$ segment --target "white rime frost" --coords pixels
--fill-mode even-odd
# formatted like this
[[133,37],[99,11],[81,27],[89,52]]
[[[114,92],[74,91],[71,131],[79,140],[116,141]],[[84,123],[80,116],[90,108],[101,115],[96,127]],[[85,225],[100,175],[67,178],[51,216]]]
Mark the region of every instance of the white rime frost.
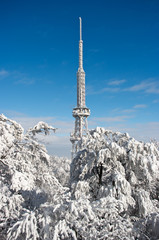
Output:
[[82,138],[78,143],[80,151],[76,155],[71,164],[69,159],[49,156],[44,146],[38,143],[34,138],[35,134],[42,132],[47,135],[50,130],[57,130],[43,122],[39,122],[36,126],[28,130],[27,134],[23,134],[23,128],[16,122],[7,118],[3,115],[0,115],[0,226],[0,240],[62,240],[94,240],[98,239],[103,240],[107,239],[110,240],[144,240],[148,239],[155,240],[159,239],[159,151],[157,141],[153,140],[149,143],[140,142],[131,137],[126,133],[113,132],[100,127],[90,131],[88,135]]

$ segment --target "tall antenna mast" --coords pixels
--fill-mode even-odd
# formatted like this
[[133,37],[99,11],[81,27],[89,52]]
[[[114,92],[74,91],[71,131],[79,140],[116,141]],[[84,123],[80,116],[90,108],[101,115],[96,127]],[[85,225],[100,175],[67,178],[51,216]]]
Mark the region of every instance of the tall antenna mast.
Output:
[[79,67],[78,71],[80,71],[80,68],[82,71],[83,67],[83,48],[82,33],[82,21],[81,17],[79,17],[80,23],[80,33],[79,48]]
[[81,17],[79,17],[80,23],[80,40],[82,40],[82,21]]
[[88,131],[87,118],[90,114],[90,110],[86,107],[85,102],[85,73],[83,69],[83,50],[82,31],[82,21],[81,17],[79,17],[80,23],[80,31],[79,50],[79,66],[77,74],[77,107],[73,109],[73,110],[72,114],[75,119],[75,127],[73,132],[70,137],[70,140],[72,144],[72,159],[79,150],[78,140],[79,141],[82,137],[82,136],[86,135]]

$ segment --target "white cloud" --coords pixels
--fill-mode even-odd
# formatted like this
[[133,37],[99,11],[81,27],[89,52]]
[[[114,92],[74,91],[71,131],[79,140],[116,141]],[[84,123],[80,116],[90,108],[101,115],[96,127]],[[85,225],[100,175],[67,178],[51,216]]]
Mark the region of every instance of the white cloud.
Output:
[[0,72],[0,76],[3,76],[1,77],[6,76],[10,73],[9,72],[5,70],[1,70]]
[[0,71],[0,80],[6,79],[10,74],[9,72],[3,69],[1,70]]
[[26,115],[20,112],[19,112],[12,110],[5,110],[3,114],[7,117],[9,118],[22,117],[26,117]]
[[[138,123],[133,126],[125,127],[125,129],[130,135],[138,140],[145,141],[147,142],[151,140],[149,139],[153,139],[152,138],[157,140],[158,142],[159,140],[159,134],[158,136],[159,128],[159,122],[149,122],[145,123]],[[124,129],[123,127],[122,132]]]
[[103,88],[97,91],[92,90],[92,88],[89,92],[88,90],[88,95],[104,94],[102,93],[106,92],[115,93],[115,92],[119,92],[120,88],[115,88],[105,87],[107,88]]
[[136,112],[137,109],[142,109],[147,108],[147,105],[145,104],[138,104],[132,107],[133,108],[125,109],[117,108],[112,110],[112,112],[129,113],[127,114],[132,113]]
[[31,77],[27,77],[29,76],[25,73],[17,71],[13,71],[11,74],[13,78],[14,79],[15,79],[14,83],[16,84],[31,85],[35,83],[35,79]]
[[122,84],[127,81],[125,79],[121,80],[110,80],[107,84],[112,87],[106,87],[99,90],[93,90],[93,88],[89,89],[88,94],[92,95],[95,94],[101,94],[105,92],[108,92],[113,93],[125,91],[132,92],[137,92],[141,91],[147,93],[159,94],[159,80],[155,78],[150,78],[146,80],[141,82],[140,83],[127,88],[122,88],[118,86]]
[[157,103],[159,103],[159,99],[156,99],[152,102],[156,104]]
[[146,80],[141,82],[141,83],[135,85],[131,87],[125,89],[122,91],[129,91],[133,92],[138,91],[144,91],[146,93],[154,93],[158,94],[159,92],[159,81],[154,78],[150,78]]
[[112,85],[115,86],[113,85],[117,86],[122,84],[127,81],[124,79],[122,80],[113,80],[109,82],[108,81],[108,85]]
[[35,79],[31,77],[30,77],[25,73],[21,72],[14,70],[16,71],[7,71],[3,69],[1,70],[0,71],[0,79],[3,79],[9,76],[15,84],[19,84],[30,85],[35,83]]
[[136,111],[138,109],[142,109],[147,108],[147,105],[145,104],[138,104],[129,109],[125,109],[120,112],[125,113],[132,113]]
[[140,141],[149,142],[151,138],[152,139],[157,139],[155,140],[159,141],[159,134],[158,136],[159,128],[159,122],[151,122],[143,123],[131,124],[123,122],[119,124],[115,124],[114,126],[110,125],[103,126],[107,129],[114,131],[118,131],[123,133],[127,132],[130,136],[135,138],[136,140]]
[[121,111],[124,113],[130,113],[135,112],[135,109],[125,109]]
[[142,83],[133,86],[129,88],[125,89],[125,91],[136,91],[145,90],[152,85],[150,84],[152,83],[144,82],[140,82]]
[[52,135],[45,136],[39,135],[38,139],[39,139],[40,143],[41,142],[45,145],[47,149],[49,154],[52,155],[62,157],[66,157],[70,158],[71,156],[71,151],[72,147],[69,136],[58,136],[55,134],[50,134]]
[[145,91],[148,93],[152,93],[159,94],[159,84],[157,83],[155,83],[151,85],[152,86]]
[[124,115],[126,116],[122,116],[108,117],[104,117],[94,118],[91,120],[98,122],[122,122],[126,120],[127,119],[129,119],[133,117],[134,116],[130,116],[126,115],[128,116]]
[[101,89],[100,93],[101,91],[101,93],[106,92],[114,92],[112,93],[117,92],[121,89],[119,88],[102,88],[104,89]]
[[132,108],[137,109],[146,108],[148,106],[145,104],[139,104],[137,105],[136,105]]
[[116,108],[111,110],[112,113],[119,112],[121,111],[121,108]]
[[31,85],[35,83],[35,79],[26,77],[24,77],[14,82],[16,84],[30,85]]
[[95,91],[93,90],[92,85],[89,90],[88,88],[88,94],[93,94],[91,95],[96,94],[101,94],[106,92],[113,93],[119,92],[121,90],[118,86],[127,81],[123,79],[124,80],[115,80],[113,79],[107,83],[109,85],[113,87],[105,87],[99,90]]
[[70,134],[72,132],[74,125],[74,120],[72,119],[71,121],[67,120],[69,121],[55,120],[54,122],[55,126],[58,128],[58,133],[61,134]]

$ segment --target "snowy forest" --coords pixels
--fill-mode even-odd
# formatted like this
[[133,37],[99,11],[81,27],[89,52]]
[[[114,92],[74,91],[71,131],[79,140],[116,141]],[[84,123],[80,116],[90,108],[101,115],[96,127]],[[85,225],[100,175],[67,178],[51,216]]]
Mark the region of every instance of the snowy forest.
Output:
[[148,239],[155,240],[159,239],[159,145],[157,141],[153,140],[147,143],[137,141],[126,133],[115,132],[98,127],[92,130],[77,143],[80,150],[72,161],[63,157],[49,156],[44,145],[38,143],[36,137],[38,133],[49,134],[50,131],[56,132],[57,129],[43,122],[40,122],[25,133],[21,125],[3,115],[0,115],[0,183],[1,187],[0,196],[0,240],[94,240],[98,239],[103,240],[133,240],[137,239],[146,240]]

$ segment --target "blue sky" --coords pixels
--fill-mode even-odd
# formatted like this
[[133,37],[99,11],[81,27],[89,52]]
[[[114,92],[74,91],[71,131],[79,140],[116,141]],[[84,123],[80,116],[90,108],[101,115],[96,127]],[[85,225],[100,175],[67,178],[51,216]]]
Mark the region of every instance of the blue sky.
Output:
[[94,0],[86,1],[60,0],[56,1],[42,0],[15,1],[7,0],[0,2],[0,80],[0,112],[18,121],[26,128],[41,120],[45,121],[59,128],[58,134],[47,139],[50,143],[48,149],[52,154],[63,155],[69,155],[70,147],[68,137],[74,123],[72,115],[72,108],[76,106],[76,74],[78,67],[79,15],[83,21],[84,63],[84,69],[86,73],[86,102],[91,111],[91,115],[88,120],[90,129],[99,126],[123,132],[127,131],[134,137],[140,140],[148,141],[151,137],[159,139],[159,39],[159,0]]

